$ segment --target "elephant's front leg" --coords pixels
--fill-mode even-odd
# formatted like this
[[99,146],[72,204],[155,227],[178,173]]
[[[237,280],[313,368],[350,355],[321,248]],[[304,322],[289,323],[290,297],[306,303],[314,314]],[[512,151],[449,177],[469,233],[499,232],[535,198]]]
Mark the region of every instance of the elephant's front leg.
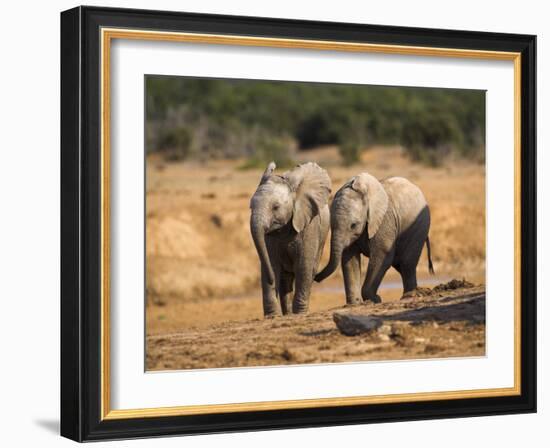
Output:
[[381,282],[385,274],[389,268],[391,266],[394,254],[394,250],[387,251],[382,249],[371,250],[366,278],[362,288],[361,294],[364,301],[370,300],[375,303],[380,303],[381,299],[377,292]]
[[262,263],[261,270],[261,277],[262,293],[263,305],[264,317],[273,317],[281,314],[277,298],[277,294],[275,284],[269,284],[267,271]]
[[361,271],[361,265],[360,252],[354,248],[348,248],[343,251],[341,264],[344,280],[346,299],[346,305],[353,305],[361,303],[360,285]]
[[314,247],[309,247],[307,251],[302,252],[297,258],[295,262],[295,275],[296,279],[295,284],[295,292],[292,307],[293,313],[298,314],[307,313],[309,306],[309,300],[315,272],[317,268],[316,262],[316,257],[314,256],[316,248]]

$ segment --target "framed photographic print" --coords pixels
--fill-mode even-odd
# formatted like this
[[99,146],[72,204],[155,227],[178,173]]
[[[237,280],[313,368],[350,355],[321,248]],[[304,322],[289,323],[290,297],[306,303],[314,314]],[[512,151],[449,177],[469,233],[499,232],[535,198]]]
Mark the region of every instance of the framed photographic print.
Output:
[[535,36],[88,7],[80,7],[61,13],[61,274],[61,435],[79,441],[532,412],[536,412]]

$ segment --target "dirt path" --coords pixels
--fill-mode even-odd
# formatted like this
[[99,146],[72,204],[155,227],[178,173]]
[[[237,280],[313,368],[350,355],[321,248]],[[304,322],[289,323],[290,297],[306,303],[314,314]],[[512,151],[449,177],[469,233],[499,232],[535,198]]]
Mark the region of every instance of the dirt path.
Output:
[[[177,333],[147,336],[147,370],[166,370],[321,363],[361,361],[434,358],[460,356],[483,356],[485,352],[485,286],[465,287],[459,284],[453,284],[454,289],[435,288],[427,291],[426,296],[388,302],[376,305],[368,304],[350,308],[334,308],[301,316],[282,317],[274,319],[253,319],[242,322],[229,322]],[[345,336],[340,333],[333,320],[333,313],[339,310],[357,315],[378,316],[384,323],[380,330],[357,336]]]

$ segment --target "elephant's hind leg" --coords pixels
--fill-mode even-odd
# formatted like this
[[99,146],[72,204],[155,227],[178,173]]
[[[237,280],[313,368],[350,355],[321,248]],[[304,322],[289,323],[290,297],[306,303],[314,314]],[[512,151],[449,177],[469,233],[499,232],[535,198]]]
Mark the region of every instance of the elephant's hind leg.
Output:
[[407,297],[417,289],[416,265],[406,264],[401,266],[400,267],[399,272],[401,276],[403,284],[403,298]]
[[282,314],[285,315],[292,313],[292,297],[294,277],[293,273],[283,271],[281,274],[279,284],[279,294],[281,306]]
[[424,242],[421,238],[419,238],[407,246],[405,250],[403,250],[398,271],[401,276],[403,284],[403,294],[402,298],[407,298],[415,295],[415,291],[418,289],[417,278],[417,267],[421,254]]

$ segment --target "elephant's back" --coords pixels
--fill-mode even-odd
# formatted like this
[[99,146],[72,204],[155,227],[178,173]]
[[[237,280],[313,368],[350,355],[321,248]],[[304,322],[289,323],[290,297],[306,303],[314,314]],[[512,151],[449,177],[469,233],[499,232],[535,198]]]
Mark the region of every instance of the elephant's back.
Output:
[[420,214],[429,214],[428,205],[425,196],[418,186],[407,179],[402,177],[392,177],[383,180],[382,183],[397,214],[400,217],[401,225],[406,227],[414,222],[418,218]]

